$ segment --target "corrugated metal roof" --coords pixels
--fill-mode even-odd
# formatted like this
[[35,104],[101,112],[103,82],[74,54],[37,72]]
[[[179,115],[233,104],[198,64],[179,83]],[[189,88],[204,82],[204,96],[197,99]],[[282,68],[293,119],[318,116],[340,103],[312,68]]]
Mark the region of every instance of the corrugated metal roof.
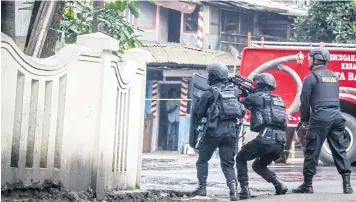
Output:
[[[228,66],[234,66],[236,61],[235,61],[234,57],[231,53],[227,52],[210,50],[201,50],[196,48],[183,45],[176,43],[145,43],[142,48],[147,50],[152,53],[152,61],[148,64],[170,64],[192,66],[204,66],[211,63],[218,62],[224,63]],[[237,66],[240,66],[240,60],[237,60]]]
[[223,6],[223,5],[228,6],[234,6],[251,10],[261,11],[265,11],[279,14],[283,15],[294,16],[307,16],[308,8],[309,7],[303,7],[298,5],[294,3],[289,3],[277,2],[274,0],[232,0],[226,1],[228,0],[225,0],[221,1],[201,1],[206,3],[213,4]]

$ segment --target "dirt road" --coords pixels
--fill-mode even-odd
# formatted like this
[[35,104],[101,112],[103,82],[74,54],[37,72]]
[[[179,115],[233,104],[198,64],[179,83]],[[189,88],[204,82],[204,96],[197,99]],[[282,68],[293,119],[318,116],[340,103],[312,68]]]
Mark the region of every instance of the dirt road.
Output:
[[[208,197],[192,197],[188,195],[197,185],[195,163],[197,157],[182,155],[161,153],[157,154],[143,155],[141,186],[141,190],[121,191],[109,191],[104,200],[105,201],[165,201],[169,202],[174,201],[228,201],[228,191],[224,177],[220,168],[220,163],[218,158],[213,158],[209,163],[208,193]],[[353,166],[352,182],[355,192],[354,194],[348,195],[342,194],[342,183],[341,178],[334,167],[318,166],[318,173],[315,177],[314,184],[314,188],[315,194],[291,194],[290,190],[296,187],[303,181],[302,168],[302,159],[289,160],[289,164],[278,165],[274,164],[270,166],[277,174],[281,180],[285,182],[289,189],[289,194],[282,196],[274,196],[274,189],[272,185],[266,182],[259,176],[254,173],[251,168],[251,162],[249,165],[249,173],[251,192],[254,198],[246,201],[252,202],[255,201],[297,201],[327,202],[336,201],[356,201],[356,170]],[[49,187],[42,190],[20,190],[9,192],[2,192],[1,201],[97,201],[92,190],[81,192],[75,192],[64,190],[58,187]]]
[[[142,173],[142,179],[141,183],[143,189],[157,189],[162,190],[166,189],[184,191],[190,191],[195,188],[197,183],[195,165],[196,157],[168,154],[153,154],[149,155],[144,155]],[[274,190],[273,186],[265,181],[251,170],[251,161],[249,167],[250,187],[255,198],[248,200],[249,201],[329,201],[356,201],[356,193],[349,195],[342,194],[342,183],[340,175],[337,172],[335,167],[326,167],[321,164],[318,168],[318,173],[315,177],[314,184],[315,195],[297,195],[289,193],[285,196],[273,196]],[[202,200],[227,201],[227,195],[228,191],[224,177],[220,168],[219,158],[215,158],[210,161],[209,167],[208,186],[208,197],[185,198],[180,200]],[[302,169],[303,159],[291,159],[288,164],[273,164],[269,167],[275,171],[281,180],[284,181],[290,190],[300,185],[303,180]],[[352,183],[356,190],[356,169],[354,166],[352,177]]]

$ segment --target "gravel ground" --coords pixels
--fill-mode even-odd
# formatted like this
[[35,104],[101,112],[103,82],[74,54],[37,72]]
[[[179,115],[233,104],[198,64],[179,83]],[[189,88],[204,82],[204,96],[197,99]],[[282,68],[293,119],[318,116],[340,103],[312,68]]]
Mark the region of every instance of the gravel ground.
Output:
[[[129,191],[112,191],[107,194],[103,201],[208,201],[229,201],[228,194],[228,190],[220,166],[219,159],[214,158],[209,162],[208,197],[194,197],[190,196],[190,192],[196,187],[196,170],[195,165],[196,157],[183,155],[162,153],[158,154],[143,155],[141,190]],[[253,198],[245,201],[310,201],[314,202],[319,201],[327,202],[332,201],[356,201],[356,194],[346,195],[342,194],[341,179],[334,167],[328,167],[321,165],[318,168],[318,173],[315,178],[314,183],[315,194],[294,194],[290,193],[291,189],[297,187],[303,181],[302,170],[302,159],[291,159],[288,164],[271,164],[270,168],[276,172],[280,179],[286,183],[290,190],[288,194],[283,196],[274,196],[274,190],[272,185],[266,182],[249,168],[249,174],[251,191]],[[90,189],[82,192],[76,192],[63,190],[58,186],[50,186],[43,189],[30,189],[7,191],[2,191],[1,201],[96,201],[94,192]],[[352,184],[356,185],[356,169],[353,167]]]

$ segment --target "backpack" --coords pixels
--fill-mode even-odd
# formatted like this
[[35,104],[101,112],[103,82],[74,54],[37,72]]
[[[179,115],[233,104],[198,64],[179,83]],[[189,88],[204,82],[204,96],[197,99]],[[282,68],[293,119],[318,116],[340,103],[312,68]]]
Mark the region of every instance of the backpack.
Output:
[[219,94],[219,96],[217,100],[217,105],[219,109],[219,119],[222,120],[229,120],[239,118],[239,119],[244,117],[245,113],[245,108],[243,104],[238,101],[238,97],[235,94],[235,88],[231,85],[224,85]]

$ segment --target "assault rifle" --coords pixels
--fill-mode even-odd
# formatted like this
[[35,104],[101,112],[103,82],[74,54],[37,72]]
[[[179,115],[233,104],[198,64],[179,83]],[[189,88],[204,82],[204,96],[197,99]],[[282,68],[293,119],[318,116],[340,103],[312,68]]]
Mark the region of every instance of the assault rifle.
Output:
[[195,147],[197,150],[199,147],[200,143],[201,143],[204,136],[207,130],[207,126],[206,121],[207,123],[207,118],[205,117],[203,117],[200,123],[200,124],[197,129],[198,135],[197,141]]
[[253,81],[249,79],[238,74],[235,75],[229,78],[229,82],[233,83],[234,85],[239,87],[242,91],[244,91],[248,94],[253,93],[255,91],[254,87],[251,86],[253,82]]
[[214,114],[214,112],[216,109],[216,102],[219,96],[218,91],[213,90],[214,97],[214,101],[212,105],[212,106],[209,107],[207,111],[207,117],[203,117],[200,122],[200,123],[197,129],[196,129],[198,134],[197,141],[195,147],[197,149],[199,149],[199,145],[200,145],[209,127],[210,128],[216,128],[217,124],[217,119],[216,119],[218,114]]

